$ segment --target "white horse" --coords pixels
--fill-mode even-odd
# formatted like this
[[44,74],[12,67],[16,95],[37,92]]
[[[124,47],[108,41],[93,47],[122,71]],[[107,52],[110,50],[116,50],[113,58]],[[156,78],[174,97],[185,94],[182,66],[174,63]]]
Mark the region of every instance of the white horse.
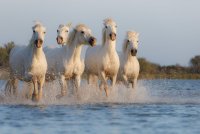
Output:
[[136,32],[128,31],[127,34],[126,39],[124,41],[122,48],[122,53],[120,53],[120,69],[118,74],[120,79],[124,81],[125,85],[129,86],[129,81],[132,84],[132,88],[136,88],[135,87],[137,83],[137,79],[139,74],[140,66],[138,60],[136,56],[138,47],[138,38],[139,34]]
[[[57,48],[53,46],[49,46],[44,48],[44,51],[47,59],[48,69],[46,75],[46,80],[48,81],[55,80],[56,75],[57,74],[51,73],[56,71],[52,71],[56,68],[56,64],[59,64],[60,55],[59,53],[64,50],[60,50],[62,49],[66,49],[68,47],[67,45],[71,23],[65,25],[61,24],[60,24],[57,30],[57,35],[56,39],[59,46],[60,44],[62,47],[63,48]],[[66,47],[63,47],[64,45]]]
[[91,31],[88,27],[82,24],[81,24],[79,25],[78,25],[70,32],[67,45],[63,46],[64,47],[57,49],[54,53],[53,51],[49,52],[47,50],[46,55],[48,60],[50,60],[52,54],[55,55],[56,55],[56,64],[52,64],[51,66],[51,62],[49,62],[49,66],[48,73],[52,73],[57,75],[59,78],[60,83],[61,87],[61,94],[56,97],[61,97],[65,95],[66,95],[67,82],[65,81],[73,78],[75,80],[76,92],[77,93],[80,86],[81,78],[81,76],[84,71],[84,66],[85,68],[84,62],[85,61],[81,59],[81,54],[82,46],[85,45],[89,45],[94,46],[96,42],[96,39],[92,36]]
[[[11,50],[10,55],[9,63],[11,72],[10,75],[10,80],[8,81],[6,90],[10,90],[10,91],[17,95],[17,89],[18,79],[21,80],[28,82],[32,82],[34,86],[34,91],[32,92],[30,88],[29,94],[30,92],[31,94],[32,100],[39,101],[42,97],[42,91],[43,85],[45,81],[45,76],[47,69],[47,64],[45,54],[44,54],[42,46],[44,41],[44,38],[46,31],[45,27],[40,23],[38,22],[32,27],[33,33],[32,37],[28,46],[21,46],[15,47]],[[11,87],[15,91],[12,91]]]
[[108,90],[107,79],[110,78],[112,83],[112,87],[115,85],[118,71],[120,66],[119,59],[118,55],[116,51],[116,34],[117,28],[116,23],[111,19],[109,18],[104,20],[103,37],[102,36],[103,42],[102,40],[102,45],[97,46],[92,48],[88,48],[86,52],[85,63],[86,68],[86,72],[88,75],[88,82],[90,85],[92,77],[96,76],[100,76],[99,77],[101,81],[100,88],[104,88],[105,92],[106,92],[106,96],[108,96]]

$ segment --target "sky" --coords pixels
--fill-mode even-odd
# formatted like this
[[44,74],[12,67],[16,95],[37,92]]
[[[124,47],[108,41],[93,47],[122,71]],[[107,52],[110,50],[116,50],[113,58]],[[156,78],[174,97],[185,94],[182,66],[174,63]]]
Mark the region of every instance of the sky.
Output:
[[84,23],[91,29],[93,34],[97,38],[99,45],[101,42],[101,33],[103,26],[103,20],[108,17],[114,18],[118,26],[117,33],[117,50],[121,51],[123,41],[125,37],[126,31],[131,30],[136,31],[140,33],[139,40],[138,57],[143,57],[152,62],[164,65],[180,64],[181,65],[187,66],[191,58],[196,55],[200,55],[200,7],[199,9],[200,1],[198,0],[0,0],[0,44],[2,45],[9,41],[13,41],[19,45],[27,45],[31,37],[32,33],[31,27],[34,25],[34,21],[37,20],[41,21],[47,29],[47,32],[44,46],[57,45],[56,40],[56,31],[59,24],[66,24],[70,22],[74,26],[80,23]]

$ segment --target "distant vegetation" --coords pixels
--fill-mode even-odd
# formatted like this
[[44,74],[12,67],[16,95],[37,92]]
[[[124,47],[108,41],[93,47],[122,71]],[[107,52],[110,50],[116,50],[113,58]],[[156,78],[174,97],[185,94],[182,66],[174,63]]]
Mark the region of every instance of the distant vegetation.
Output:
[[152,63],[148,61],[144,58],[139,58],[140,67],[140,75],[139,77],[143,79],[179,79],[200,79],[200,55],[199,55],[190,59],[189,64],[190,62],[190,65],[186,67],[187,66],[182,66],[177,64],[175,65],[162,66],[158,64]]
[[[177,65],[162,66],[158,64],[153,63],[144,58],[139,58],[140,68],[140,73],[139,78],[142,79],[200,79],[200,55],[199,55],[192,57],[189,62],[189,66],[183,66],[176,64]],[[15,43],[13,42],[9,42],[5,44],[0,46],[0,71],[7,70],[8,66],[9,54],[11,50],[15,45]]]
[[11,50],[15,45],[14,42],[9,42],[7,43],[2,46],[0,46],[0,66],[3,67],[8,67],[9,54]]

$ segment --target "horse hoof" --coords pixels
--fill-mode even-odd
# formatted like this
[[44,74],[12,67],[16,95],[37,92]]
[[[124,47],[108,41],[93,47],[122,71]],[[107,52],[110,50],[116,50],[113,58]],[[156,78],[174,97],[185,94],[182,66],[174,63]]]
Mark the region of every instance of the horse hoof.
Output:
[[37,95],[33,96],[32,97],[32,101],[37,102],[39,101],[39,96]]
[[[27,94],[25,96],[26,99],[31,99],[31,95]],[[32,97],[32,99],[33,99],[33,98]]]
[[58,99],[60,99],[65,96],[64,94],[60,94],[55,97]]

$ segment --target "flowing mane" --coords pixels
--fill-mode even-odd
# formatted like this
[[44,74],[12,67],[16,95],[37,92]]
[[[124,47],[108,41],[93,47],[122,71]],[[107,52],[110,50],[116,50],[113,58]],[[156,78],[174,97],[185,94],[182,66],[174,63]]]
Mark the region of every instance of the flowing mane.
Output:
[[69,34],[68,44],[71,45],[74,39],[77,32],[77,31],[81,31],[83,28],[88,29],[90,29],[84,24],[80,24],[76,26]]
[[108,18],[104,20],[104,25],[113,25],[111,24],[115,23],[112,18]]
[[69,33],[68,43],[66,44],[71,45],[75,37],[77,31],[78,30],[74,29]]
[[102,44],[104,47],[106,40],[106,33],[105,28],[103,28],[102,33]]

